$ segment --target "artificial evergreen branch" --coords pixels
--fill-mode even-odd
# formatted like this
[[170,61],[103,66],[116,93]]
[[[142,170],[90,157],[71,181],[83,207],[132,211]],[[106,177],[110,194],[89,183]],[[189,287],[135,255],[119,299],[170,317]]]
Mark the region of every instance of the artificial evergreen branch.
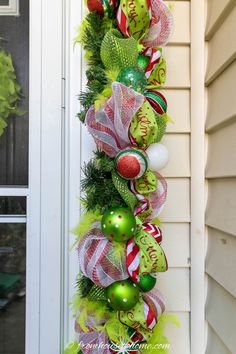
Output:
[[76,281],[76,286],[79,294],[81,298],[83,298],[87,297],[88,294],[92,287],[93,287],[94,283],[88,278],[81,274],[79,274]]
[[112,175],[111,173],[114,162],[107,156],[103,153],[97,153],[97,159],[92,159],[86,164],[85,164],[83,169],[84,177],[81,182],[81,188],[85,195],[82,199],[87,211],[98,210],[104,210],[113,207],[122,206],[126,206],[124,201],[115,187],[112,180]]

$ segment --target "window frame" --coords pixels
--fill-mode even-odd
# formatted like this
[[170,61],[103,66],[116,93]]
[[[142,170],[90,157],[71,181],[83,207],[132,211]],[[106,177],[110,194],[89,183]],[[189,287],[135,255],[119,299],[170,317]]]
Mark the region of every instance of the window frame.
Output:
[[19,16],[19,0],[9,0],[9,4],[7,5],[0,5],[0,16]]

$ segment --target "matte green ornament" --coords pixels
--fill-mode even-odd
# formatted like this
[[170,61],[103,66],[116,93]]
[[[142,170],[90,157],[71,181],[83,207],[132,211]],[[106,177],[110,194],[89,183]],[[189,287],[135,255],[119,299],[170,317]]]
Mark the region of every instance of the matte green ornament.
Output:
[[150,60],[150,57],[143,55],[140,54],[138,57],[138,67],[143,70],[145,70],[147,67]]
[[118,81],[129,87],[133,88],[136,91],[142,93],[144,92],[147,81],[144,73],[140,68],[136,67],[128,67],[130,68],[122,69],[120,72],[117,78],[117,82]]
[[126,279],[126,280],[115,282],[108,287],[106,289],[107,300],[110,307],[111,307],[115,310],[122,311],[127,311],[133,308],[137,303],[139,299],[139,293],[138,286],[130,279]]
[[154,288],[156,284],[156,278],[150,275],[150,274],[146,274],[142,276],[141,275],[138,285],[143,292],[148,292]]
[[135,235],[136,227],[136,220],[132,212],[129,208],[119,207],[117,208],[112,208],[107,210],[102,217],[101,226],[104,235],[114,241],[120,242],[124,242],[126,241]]

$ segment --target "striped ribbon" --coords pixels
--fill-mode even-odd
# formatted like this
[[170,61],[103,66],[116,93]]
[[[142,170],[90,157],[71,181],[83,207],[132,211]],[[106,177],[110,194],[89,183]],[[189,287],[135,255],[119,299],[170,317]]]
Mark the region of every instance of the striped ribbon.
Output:
[[135,181],[133,180],[131,180],[130,184],[130,188],[131,190],[135,195],[138,200],[141,204],[135,207],[134,211],[134,215],[136,216],[142,212],[148,209],[150,204],[148,199],[142,195],[138,193],[136,189],[135,188]]
[[[134,238],[132,238],[128,240],[126,250],[126,263],[127,271],[131,279],[135,282],[139,282],[140,260],[141,255],[140,254],[140,247],[135,243]],[[162,234],[161,230],[157,225],[149,223],[143,223],[142,227],[144,231],[150,233],[159,244],[161,244],[162,240]]]
[[150,56],[150,60],[148,65],[145,71],[146,80],[147,78],[148,80],[152,72],[159,63],[161,59],[162,53],[161,55],[161,51],[155,48],[148,48],[143,51],[143,55]]
[[144,311],[146,322],[147,328],[151,330],[155,327],[158,321],[158,317],[165,311],[165,303],[161,293],[159,292],[155,289],[155,291],[150,292],[147,294],[143,295],[144,305]]

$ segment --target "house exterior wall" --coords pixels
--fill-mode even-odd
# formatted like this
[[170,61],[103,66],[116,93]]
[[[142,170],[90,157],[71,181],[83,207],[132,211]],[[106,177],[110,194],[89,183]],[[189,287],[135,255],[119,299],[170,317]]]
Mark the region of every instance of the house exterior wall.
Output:
[[206,258],[206,271],[208,279],[208,292],[206,308],[206,317],[208,324],[208,337],[207,354],[225,354],[236,352],[236,243],[236,219],[235,215],[236,205],[236,104],[235,88],[236,76],[236,2],[229,0],[208,0],[206,35],[208,55],[206,73],[207,98],[208,102],[206,117],[206,132],[208,136],[208,149],[206,169],[206,176],[208,184],[208,199],[206,213],[206,224],[208,228],[208,250]]

